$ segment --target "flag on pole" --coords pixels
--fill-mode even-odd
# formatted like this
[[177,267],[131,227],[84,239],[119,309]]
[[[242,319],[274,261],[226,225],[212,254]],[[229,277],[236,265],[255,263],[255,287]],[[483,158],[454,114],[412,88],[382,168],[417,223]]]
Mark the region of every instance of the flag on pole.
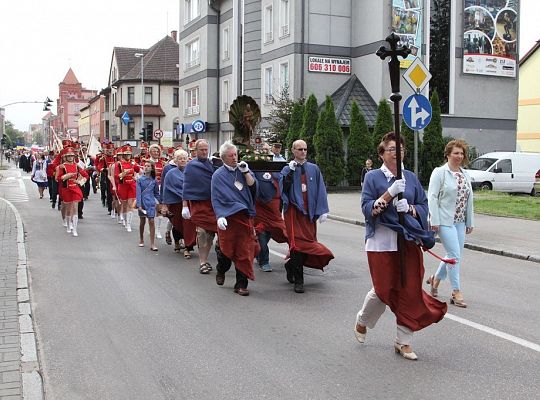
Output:
[[98,153],[102,151],[101,146],[101,145],[97,139],[96,140],[92,134],[90,137],[87,154],[92,157],[95,157]]

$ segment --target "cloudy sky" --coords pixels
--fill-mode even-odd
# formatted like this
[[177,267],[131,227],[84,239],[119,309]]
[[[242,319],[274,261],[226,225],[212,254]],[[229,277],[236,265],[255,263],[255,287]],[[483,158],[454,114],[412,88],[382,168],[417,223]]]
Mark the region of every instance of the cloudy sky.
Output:
[[[91,1],[63,0],[0,0],[0,97],[0,106],[17,101],[42,101],[48,96],[55,101],[58,96],[58,85],[70,67],[84,87],[91,89],[100,89],[106,87],[113,46],[148,48],[173,30],[178,30],[179,6],[184,0],[155,0],[151,1],[119,0],[95,0]],[[521,0],[521,19],[520,54],[525,54],[540,37],[540,25],[538,21],[540,0]],[[6,116],[19,130],[27,130],[30,123],[40,123],[43,115],[42,104],[23,104],[6,107]]]

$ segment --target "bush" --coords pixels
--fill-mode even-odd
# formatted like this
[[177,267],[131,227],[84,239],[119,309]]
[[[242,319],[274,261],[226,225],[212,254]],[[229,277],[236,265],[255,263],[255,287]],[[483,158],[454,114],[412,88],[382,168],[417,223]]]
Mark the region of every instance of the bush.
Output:
[[439,98],[436,89],[432,95],[430,101],[433,109],[431,122],[424,130],[423,142],[421,182],[425,185],[429,183],[429,179],[434,168],[444,164],[445,159],[444,156],[445,141],[442,135],[443,130],[441,116],[441,110],[439,102]]
[[360,181],[361,173],[367,159],[372,158],[373,150],[373,145],[372,136],[367,126],[365,119],[356,102],[353,102],[351,108],[350,131],[347,144],[348,151],[347,156],[347,178],[349,185],[359,185]]
[[304,107],[303,121],[300,139],[306,142],[308,150],[308,160],[313,161],[316,159],[316,149],[314,146],[313,138],[316,132],[317,127],[317,123],[319,115],[318,110],[318,103],[316,98],[312,93],[308,99]]
[[294,105],[292,111],[288,133],[285,144],[285,148],[290,150],[292,148],[292,144],[295,140],[300,139],[300,137],[303,125],[303,118],[304,108],[303,101],[297,101]]

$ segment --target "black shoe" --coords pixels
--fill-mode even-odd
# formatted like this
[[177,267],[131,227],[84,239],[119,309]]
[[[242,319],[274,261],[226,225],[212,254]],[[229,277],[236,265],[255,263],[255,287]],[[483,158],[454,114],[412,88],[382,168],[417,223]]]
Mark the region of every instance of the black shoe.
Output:
[[225,274],[223,273],[219,273],[219,271],[216,275],[216,281],[217,285],[221,286],[224,284],[225,278]]
[[79,218],[77,219],[84,219],[82,215],[81,215],[77,217]]
[[293,268],[294,267],[290,266],[289,262],[290,261],[286,262],[284,266],[286,270],[286,277],[288,282],[290,283],[294,283],[294,273]]
[[295,282],[294,285],[294,291],[297,293],[304,293],[304,287],[303,283],[297,282]]
[[54,202],[53,201],[51,206],[53,210],[56,206],[56,203]]

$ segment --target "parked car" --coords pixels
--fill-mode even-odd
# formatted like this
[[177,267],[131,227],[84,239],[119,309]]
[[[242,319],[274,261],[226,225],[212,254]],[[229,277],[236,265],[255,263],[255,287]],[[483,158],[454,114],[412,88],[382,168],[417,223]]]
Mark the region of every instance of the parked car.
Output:
[[533,188],[535,196],[536,195],[540,195],[540,169],[536,172],[535,177],[535,182]]
[[534,186],[535,182],[535,175],[540,168],[540,153],[502,152],[494,152],[482,155],[473,161],[469,166],[468,172],[471,178],[473,188],[479,188],[487,190],[491,190],[514,193],[525,193],[534,195],[536,191]]

